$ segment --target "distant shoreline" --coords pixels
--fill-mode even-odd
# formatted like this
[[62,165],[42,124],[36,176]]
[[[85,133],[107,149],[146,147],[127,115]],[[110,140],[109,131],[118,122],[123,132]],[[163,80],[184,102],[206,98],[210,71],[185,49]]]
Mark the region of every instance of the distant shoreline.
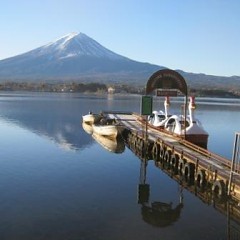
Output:
[[[118,84],[112,85],[114,84],[92,83],[78,83],[74,82],[68,83],[46,83],[12,82],[7,82],[3,83],[0,83],[0,91],[3,92],[45,92],[52,93],[50,92],[57,93],[77,93],[95,95],[104,95],[108,94],[119,95],[133,94],[140,95],[145,95],[145,91],[144,87],[122,84]],[[228,98],[240,98],[240,90],[235,90],[213,89],[209,88],[203,89],[199,89],[189,88],[189,96],[192,95],[197,97]]]

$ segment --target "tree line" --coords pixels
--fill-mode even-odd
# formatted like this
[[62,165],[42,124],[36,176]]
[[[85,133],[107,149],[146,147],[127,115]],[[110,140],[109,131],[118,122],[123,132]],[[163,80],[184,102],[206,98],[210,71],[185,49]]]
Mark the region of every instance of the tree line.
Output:
[[[33,82],[5,82],[0,84],[0,91],[25,91],[48,92],[70,92],[89,93],[93,93],[104,94],[108,92],[110,87],[114,89],[114,93],[124,93],[141,94],[145,94],[145,88],[140,86],[131,85],[123,84],[118,84],[112,85],[101,83],[79,83],[75,82],[67,83],[61,83]],[[213,88],[207,88],[203,89],[201,88],[197,89],[193,88],[188,90],[191,95],[206,97],[240,97],[240,91],[236,89],[235,90],[221,89]]]

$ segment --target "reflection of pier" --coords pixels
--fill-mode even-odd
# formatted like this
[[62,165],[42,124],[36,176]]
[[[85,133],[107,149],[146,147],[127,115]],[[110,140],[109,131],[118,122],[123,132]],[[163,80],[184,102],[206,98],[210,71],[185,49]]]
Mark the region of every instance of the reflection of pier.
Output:
[[[183,201],[182,188],[186,189],[193,194],[202,200],[203,203],[211,206],[218,211],[227,216],[227,222],[228,240],[240,239],[240,205],[232,198],[227,198],[227,196],[222,195],[222,196],[215,194],[211,187],[209,188],[207,184],[204,187],[199,185],[198,179],[196,182],[193,178],[185,175],[177,168],[173,168],[168,161],[163,160],[164,157],[154,158],[153,150],[153,143],[149,141],[144,151],[139,140],[134,141],[131,133],[126,130],[123,135],[126,145],[135,155],[139,157],[141,161],[140,174],[140,181],[138,191],[138,203],[142,205],[142,216],[144,221],[152,225],[160,227],[164,227],[178,220],[180,216],[183,206]],[[179,183],[179,204],[174,207],[172,207],[171,203],[167,203],[156,201],[150,202],[150,187],[147,183],[147,164],[149,160],[154,160],[156,167],[160,169],[173,179]]]
[[176,206],[174,208],[172,202],[166,203],[167,202],[154,201],[150,202],[150,185],[146,183],[146,175],[147,161],[143,159],[141,161],[140,178],[140,182],[138,188],[138,203],[141,204],[141,212],[143,220],[149,224],[150,224],[157,227],[165,227],[172,224],[172,223],[177,221],[179,219],[181,212],[182,207],[183,209],[183,204],[182,199],[183,201],[182,191],[180,191],[179,204]]

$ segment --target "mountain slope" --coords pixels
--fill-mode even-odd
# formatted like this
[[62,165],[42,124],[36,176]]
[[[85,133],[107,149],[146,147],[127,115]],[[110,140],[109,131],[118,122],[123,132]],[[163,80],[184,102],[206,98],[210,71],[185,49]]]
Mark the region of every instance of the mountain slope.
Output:
[[[151,75],[156,71],[164,68],[164,67],[147,63],[138,62],[115,53],[104,47],[93,39],[82,33],[71,33],[53,42],[33,50],[17,56],[6,59],[0,61],[0,81],[49,81],[69,81],[71,80],[85,82],[120,83],[135,84],[144,86]],[[215,76],[203,74],[188,73],[181,70],[177,70],[186,80],[188,85],[193,88],[214,88],[229,89],[240,88],[240,76],[227,77]]]
[[146,76],[159,69],[159,66],[146,63],[137,62],[115,53],[104,47],[94,40],[82,33],[76,34],[77,33],[72,33],[61,38],[52,43],[43,46],[36,49],[20,55],[0,61],[0,79],[16,79],[14,80],[25,79],[60,79],[86,77],[96,76],[109,78],[118,76],[120,80],[124,76],[133,76],[142,74]]

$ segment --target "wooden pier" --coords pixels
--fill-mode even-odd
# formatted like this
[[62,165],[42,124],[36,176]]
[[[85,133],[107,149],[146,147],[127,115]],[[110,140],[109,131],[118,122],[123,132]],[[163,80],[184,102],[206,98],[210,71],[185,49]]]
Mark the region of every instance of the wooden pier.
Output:
[[[149,186],[146,182],[146,169],[148,160],[153,160],[156,166],[178,183],[181,189],[185,188],[208,205],[212,204],[216,209],[227,216],[229,238],[234,235],[235,239],[239,239],[240,233],[239,229],[240,219],[240,133],[236,133],[233,155],[231,160],[227,159],[207,150],[207,142],[208,134],[203,131],[194,131],[191,133],[187,128],[188,124],[197,124],[193,117],[193,110],[195,107],[192,96],[188,105],[188,88],[185,80],[178,72],[168,69],[164,69],[156,72],[150,77],[146,85],[145,96],[142,96],[141,107],[141,115],[136,113],[115,111],[107,112],[102,112],[101,115],[107,118],[114,119],[119,127],[119,133],[121,141],[136,155],[141,159],[140,178],[140,182],[138,190],[138,203],[143,205],[148,203],[149,197]],[[159,124],[148,124],[147,117],[153,114],[152,108],[153,104],[152,97],[153,91],[156,91],[156,96],[177,96],[178,92],[184,95],[185,97],[180,120],[175,116],[179,120],[173,123],[177,123],[181,131],[174,131],[174,134],[167,131],[167,122],[159,127],[152,127]],[[168,115],[167,106],[164,113],[165,117],[163,121],[169,121],[173,119]],[[176,209],[183,207],[180,202]],[[189,114],[187,116],[187,105]],[[169,103],[166,102],[165,106]]]
[[157,166],[167,169],[174,178],[178,178],[183,181],[188,185],[196,185],[199,189],[209,191],[217,197],[220,198],[230,198],[235,201],[240,205],[240,173],[239,162],[235,163],[218,155],[178,137],[170,134],[162,130],[154,128],[146,124],[143,117],[136,113],[106,112],[104,113],[110,118],[114,118],[123,127],[123,136],[127,144],[138,153],[139,156],[143,158],[154,159],[156,166]]

